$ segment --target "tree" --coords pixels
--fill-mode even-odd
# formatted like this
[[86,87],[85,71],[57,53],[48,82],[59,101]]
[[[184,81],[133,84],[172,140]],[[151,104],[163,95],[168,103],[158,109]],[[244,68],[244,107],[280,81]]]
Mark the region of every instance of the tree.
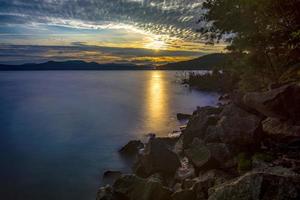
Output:
[[300,55],[300,0],[204,0],[203,7],[206,11],[201,21],[206,21],[208,24],[199,30],[206,38],[209,41],[215,43],[224,40],[230,43],[228,50],[235,54],[239,54],[247,58],[247,63],[251,68],[255,70],[259,69],[269,79],[273,82],[279,82],[281,77],[284,72],[288,71],[290,67],[299,67]]

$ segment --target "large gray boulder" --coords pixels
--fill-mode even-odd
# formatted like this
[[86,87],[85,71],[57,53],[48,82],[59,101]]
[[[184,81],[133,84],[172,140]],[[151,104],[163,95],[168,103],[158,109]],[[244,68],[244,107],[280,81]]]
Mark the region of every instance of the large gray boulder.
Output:
[[202,139],[205,137],[206,131],[208,127],[216,124],[219,118],[218,119],[218,114],[220,113],[222,109],[220,108],[211,107],[207,106],[209,107],[202,107],[197,109],[192,116],[188,123],[186,128],[183,133],[183,146],[186,147],[191,143],[192,143],[194,138],[197,137]]
[[155,179],[146,179],[140,178],[134,175],[127,175],[122,177],[115,182],[113,186],[114,190],[115,193],[121,196],[125,197],[129,200],[171,200],[171,198],[172,192],[167,188],[162,185],[160,181],[158,181]]
[[250,172],[234,180],[215,187],[209,190],[209,200],[293,200],[300,199],[300,180],[299,176],[293,175],[284,175],[271,173],[265,172]]
[[213,168],[217,166],[217,164],[216,162],[213,158],[211,153],[203,141],[197,138],[195,138],[189,148],[184,150],[184,153],[189,160],[196,168],[200,169],[209,168]]
[[217,127],[216,125],[218,131],[218,135],[221,141],[229,146],[231,151],[235,153],[241,151],[248,151],[256,148],[260,145],[260,141],[262,137],[261,122],[261,118],[255,115],[245,111],[238,107],[233,104],[225,106],[221,114],[220,113],[221,118],[218,122]]
[[153,138],[152,140],[151,138],[145,148],[144,152],[140,155],[136,164],[134,168],[135,173],[140,176],[145,177],[147,177],[155,173],[160,173],[164,175],[171,176],[173,176],[181,164],[177,154],[172,151],[173,147],[171,144],[175,144],[176,143],[172,140],[174,139],[165,138],[167,139],[159,138]]
[[181,159],[181,165],[178,169],[175,176],[175,179],[181,182],[182,181],[186,180],[184,179],[189,179],[194,178],[196,174],[193,165],[189,162],[188,158],[185,157]]
[[222,168],[225,163],[231,159],[232,159],[231,153],[229,151],[227,147],[224,143],[214,143],[206,144],[201,140],[197,138],[195,138],[193,142],[190,146],[191,147],[187,149],[186,148],[184,152],[186,156],[190,161],[196,168],[204,170],[205,169],[209,169]]
[[112,187],[108,185],[109,186],[102,187],[98,190],[96,200],[127,200],[126,197],[122,197],[122,196],[117,194],[114,192]]
[[283,120],[291,119],[295,122],[300,122],[300,83],[296,84],[289,84],[276,89],[271,90],[266,92],[259,92],[247,93],[243,98],[243,102],[249,107],[268,117],[277,118]]
[[285,142],[283,141],[288,141],[294,139],[300,139],[300,125],[295,125],[291,120],[285,121],[283,121],[277,118],[266,118],[262,123],[264,132],[270,137],[278,141]]
[[194,184],[193,189],[198,199],[207,199],[208,197],[208,190],[212,187],[219,185],[231,179],[231,176],[224,172],[220,170],[208,170],[210,171],[200,173],[200,174],[196,183]]

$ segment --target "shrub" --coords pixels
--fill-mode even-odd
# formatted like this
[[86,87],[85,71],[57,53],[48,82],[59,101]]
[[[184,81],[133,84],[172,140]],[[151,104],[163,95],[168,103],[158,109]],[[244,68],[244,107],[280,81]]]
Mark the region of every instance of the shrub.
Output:
[[238,169],[239,173],[243,173],[252,169],[252,162],[251,157],[247,156],[248,155],[244,153],[240,153],[240,155],[239,153],[237,157],[238,165]]

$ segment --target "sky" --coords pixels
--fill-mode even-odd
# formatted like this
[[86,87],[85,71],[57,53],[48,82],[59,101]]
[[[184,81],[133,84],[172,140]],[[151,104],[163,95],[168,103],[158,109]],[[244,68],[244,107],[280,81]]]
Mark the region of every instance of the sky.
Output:
[[72,60],[83,60],[88,62],[109,63],[134,63],[140,65],[158,65],[166,63],[187,60],[211,53],[223,52],[226,44],[206,45],[197,31],[203,24],[198,21],[204,11],[200,8],[203,0],[0,0],[0,64],[9,64],[39,63],[51,60],[57,61]]

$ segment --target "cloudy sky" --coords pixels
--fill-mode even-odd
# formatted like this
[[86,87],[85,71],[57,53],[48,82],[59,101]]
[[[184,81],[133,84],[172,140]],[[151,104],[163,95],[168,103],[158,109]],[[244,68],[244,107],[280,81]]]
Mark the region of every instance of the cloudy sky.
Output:
[[202,12],[201,7],[202,0],[0,0],[0,63],[11,64],[17,64],[31,62],[44,62],[50,60],[82,60],[103,63],[111,62],[122,63],[133,62],[137,64],[159,64],[189,59],[210,53],[223,51],[223,44],[213,46],[205,45],[200,36],[196,31],[201,24],[197,23]]

